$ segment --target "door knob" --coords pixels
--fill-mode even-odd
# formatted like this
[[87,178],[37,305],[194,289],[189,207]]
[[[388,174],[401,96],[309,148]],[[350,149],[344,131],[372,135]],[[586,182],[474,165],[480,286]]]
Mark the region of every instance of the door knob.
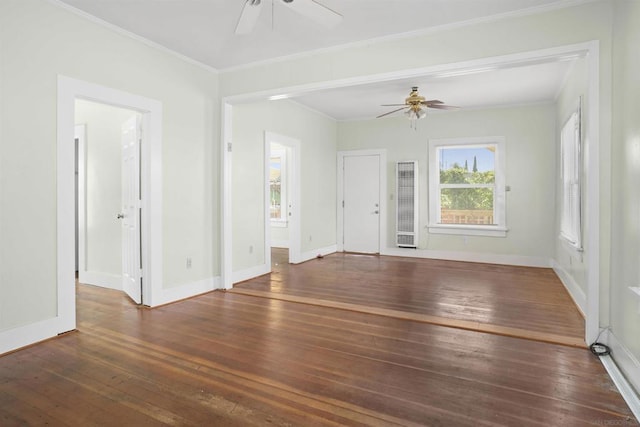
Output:
[[119,213],[118,215],[117,213],[117,219],[124,219],[125,215],[123,213]]

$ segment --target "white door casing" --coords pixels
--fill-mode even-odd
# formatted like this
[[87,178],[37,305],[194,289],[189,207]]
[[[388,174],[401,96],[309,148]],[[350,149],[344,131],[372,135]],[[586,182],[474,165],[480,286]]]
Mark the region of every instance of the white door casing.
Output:
[[344,232],[343,239],[344,251],[364,253],[380,253],[380,155],[363,155],[361,156],[345,156],[343,164],[343,216]]
[[140,121],[138,113],[122,124],[122,209],[119,218],[122,222],[122,288],[132,300],[139,304],[142,304],[140,236],[141,225],[140,221],[141,217],[140,212],[141,201],[140,192]]

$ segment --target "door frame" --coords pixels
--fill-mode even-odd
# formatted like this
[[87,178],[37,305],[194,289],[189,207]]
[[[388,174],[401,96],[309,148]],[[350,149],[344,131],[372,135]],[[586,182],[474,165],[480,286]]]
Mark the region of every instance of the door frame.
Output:
[[337,226],[337,232],[336,236],[337,242],[337,251],[344,252],[344,208],[343,204],[344,200],[344,159],[347,157],[370,156],[379,156],[379,206],[379,234],[378,253],[382,254],[387,246],[387,231],[388,227],[387,220],[387,175],[388,177],[387,153],[387,149],[370,149],[368,150],[356,150],[338,151],[337,156],[337,200],[336,204]]
[[143,304],[150,306],[157,305],[161,300],[163,278],[162,273],[162,154],[161,149],[162,133],[162,104],[158,101],[88,82],[59,75],[58,80],[57,123],[57,260],[58,315],[64,318],[65,330],[75,329],[75,226],[74,162],[75,158],[74,141],[75,119],[75,99],[82,99],[136,111],[142,114],[141,182],[141,198],[142,214],[141,239],[143,274]]
[[289,263],[297,263],[301,262],[301,236],[300,205],[301,201],[300,182],[300,174],[301,170],[300,159],[301,142],[297,139],[273,132],[265,131],[264,137],[265,171],[265,262],[269,271],[271,271],[271,224],[269,211],[270,207],[270,195],[269,174],[270,166],[271,142],[276,143],[286,147],[289,149],[287,160],[287,186],[288,202],[291,205],[288,210],[289,215],[288,220],[289,244]]

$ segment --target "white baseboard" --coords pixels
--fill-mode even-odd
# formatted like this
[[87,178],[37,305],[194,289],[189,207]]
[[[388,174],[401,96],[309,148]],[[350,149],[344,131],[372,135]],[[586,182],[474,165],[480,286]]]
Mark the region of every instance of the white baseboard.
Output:
[[47,319],[30,324],[16,327],[6,330],[0,332],[0,355],[22,348],[27,346],[56,336],[62,333],[75,329],[75,318],[65,320],[60,317]]
[[301,253],[299,258],[296,263],[301,263],[318,257],[319,256],[325,256],[337,252],[337,245],[331,245],[326,247],[315,249],[305,252]]
[[571,275],[554,260],[552,260],[552,267],[554,271],[557,275],[563,284],[578,308],[581,311],[582,315],[586,317],[586,312],[587,302],[586,295],[582,289]]
[[636,357],[624,346],[612,332],[607,331],[603,338],[603,342],[608,345],[611,351],[611,355],[599,358],[612,379],[626,402],[636,417],[640,422],[640,391],[640,363]]
[[78,279],[80,283],[92,285],[106,288],[118,290],[122,290],[122,277],[114,274],[97,272],[91,271],[79,271],[79,275]]
[[551,263],[549,259],[544,257],[538,257],[515,255],[496,254],[476,252],[443,251],[423,249],[399,248],[385,248],[381,250],[381,255],[432,259],[497,264],[533,267],[542,267],[547,268],[551,267]]
[[221,280],[219,276],[180,285],[166,289],[162,289],[159,295],[156,295],[157,291],[154,291],[153,299],[151,307],[153,307],[170,303],[192,297],[221,288]]
[[270,265],[262,264],[247,269],[233,272],[232,281],[234,284],[254,278],[271,272],[271,268]]
[[271,243],[271,247],[280,248],[289,248],[289,241],[287,240],[273,240],[272,238]]

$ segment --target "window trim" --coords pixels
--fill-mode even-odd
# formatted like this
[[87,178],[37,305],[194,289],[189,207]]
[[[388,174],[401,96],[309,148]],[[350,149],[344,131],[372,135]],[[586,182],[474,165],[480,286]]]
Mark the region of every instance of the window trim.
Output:
[[[428,229],[429,233],[436,234],[466,235],[496,237],[506,237],[508,229],[506,223],[506,138],[501,136],[494,136],[490,137],[450,138],[429,140],[428,145],[429,171],[429,218]],[[492,145],[496,146],[495,155],[495,184],[489,187],[494,189],[494,219],[496,223],[491,225],[447,224],[440,223],[440,191],[442,187],[440,183],[439,148],[444,147],[454,147],[458,148],[475,147],[481,145]],[[488,184],[473,185],[474,189]],[[458,185],[454,188],[463,188]],[[449,184],[444,186],[450,188]]]
[[[583,169],[582,144],[582,134],[581,129],[582,123],[581,110],[582,98],[580,97],[576,108],[570,112],[569,116],[564,122],[560,131],[559,170],[560,197],[560,213],[559,236],[560,240],[570,247],[579,252],[583,251],[582,242],[582,196],[583,178],[582,173]],[[576,199],[573,204],[567,207],[566,189],[567,185],[565,181],[565,164],[564,159],[566,154],[565,150],[566,148],[564,136],[566,127],[570,125],[573,120],[573,128],[572,151],[575,156],[572,162],[574,167],[572,170],[574,182],[570,185],[576,185]],[[564,222],[568,216],[569,224]],[[570,230],[565,229],[566,225]],[[568,208],[570,212],[566,212]]]

